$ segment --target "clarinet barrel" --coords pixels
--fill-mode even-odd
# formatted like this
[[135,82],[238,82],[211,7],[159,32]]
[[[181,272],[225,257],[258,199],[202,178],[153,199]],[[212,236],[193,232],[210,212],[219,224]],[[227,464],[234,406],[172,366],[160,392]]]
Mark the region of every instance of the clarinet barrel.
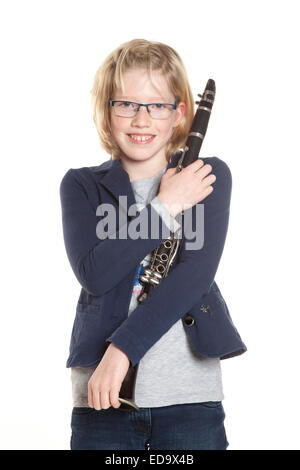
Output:
[[197,160],[207,129],[212,107],[214,102],[216,89],[214,80],[210,79],[209,78],[203,95],[197,94],[202,99],[196,102],[198,105],[185,146],[183,154],[179,160],[177,170],[180,170]]

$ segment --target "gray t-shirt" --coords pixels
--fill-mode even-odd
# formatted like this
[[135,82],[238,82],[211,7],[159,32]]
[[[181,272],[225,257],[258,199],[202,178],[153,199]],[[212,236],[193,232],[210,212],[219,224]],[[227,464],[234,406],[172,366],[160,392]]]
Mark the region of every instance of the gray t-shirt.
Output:
[[[134,402],[140,407],[159,407],[180,404],[210,401],[220,401],[224,399],[220,358],[209,358],[202,356],[196,351],[184,329],[181,318],[149,349],[139,362],[135,386]],[[181,236],[180,216],[172,217],[167,208],[156,196],[159,188],[161,177],[165,173],[166,168],[153,177],[140,179],[131,182],[138,210],[141,211],[149,202],[160,214],[167,226],[179,237]],[[90,367],[71,367],[73,406],[81,407],[88,406],[88,398],[87,383],[98,364]],[[128,315],[138,306],[137,298],[141,291],[142,287],[136,278],[133,288]],[[150,263],[151,254],[150,252],[141,263],[142,268]]]

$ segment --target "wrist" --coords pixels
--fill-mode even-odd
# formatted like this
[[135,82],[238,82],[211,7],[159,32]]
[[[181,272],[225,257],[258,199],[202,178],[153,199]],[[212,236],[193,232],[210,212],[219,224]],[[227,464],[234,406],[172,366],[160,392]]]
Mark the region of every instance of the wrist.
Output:
[[114,350],[117,351],[125,358],[129,361],[129,359],[126,353],[112,342],[111,342],[109,346],[109,348]]
[[165,206],[172,217],[175,217],[180,211],[178,206],[173,204],[169,204],[167,200],[162,196],[159,194],[158,193],[157,197],[164,205]]

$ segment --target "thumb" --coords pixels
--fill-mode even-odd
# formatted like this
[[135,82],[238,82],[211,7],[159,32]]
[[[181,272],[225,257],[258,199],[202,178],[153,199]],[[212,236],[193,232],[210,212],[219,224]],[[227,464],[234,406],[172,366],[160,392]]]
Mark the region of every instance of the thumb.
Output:
[[172,168],[169,168],[166,173],[167,174],[170,176],[173,176],[171,175],[175,174],[176,170],[176,167]]

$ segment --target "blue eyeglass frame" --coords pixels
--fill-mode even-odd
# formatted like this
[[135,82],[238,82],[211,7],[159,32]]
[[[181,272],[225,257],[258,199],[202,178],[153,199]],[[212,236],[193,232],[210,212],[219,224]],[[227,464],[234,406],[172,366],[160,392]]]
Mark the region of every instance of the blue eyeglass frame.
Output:
[[136,115],[139,111],[141,106],[145,106],[146,107],[149,114],[150,116],[149,106],[155,104],[162,104],[171,106],[173,110],[176,110],[178,105],[178,104],[176,101],[175,104],[165,103],[152,103],[144,104],[130,101],[126,100],[115,100],[109,99],[109,104],[110,106],[114,106],[115,101],[116,102],[130,103],[137,104],[138,106],[138,110],[137,108]]

